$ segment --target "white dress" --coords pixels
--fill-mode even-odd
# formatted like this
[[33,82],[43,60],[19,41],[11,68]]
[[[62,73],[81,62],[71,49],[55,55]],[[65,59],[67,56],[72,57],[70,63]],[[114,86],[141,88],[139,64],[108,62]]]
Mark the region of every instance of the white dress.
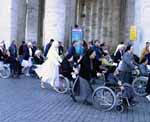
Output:
[[53,88],[54,85],[54,81],[59,81],[59,66],[61,61],[62,61],[59,55],[58,54],[58,42],[56,41],[54,41],[49,51],[47,56],[47,60],[40,66],[36,69],[35,70],[37,74],[42,81],[43,82],[50,84]]

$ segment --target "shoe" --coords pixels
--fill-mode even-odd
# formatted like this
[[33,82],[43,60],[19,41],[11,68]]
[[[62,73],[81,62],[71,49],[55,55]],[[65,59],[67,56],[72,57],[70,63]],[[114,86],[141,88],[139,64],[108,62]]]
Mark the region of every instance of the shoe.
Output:
[[24,74],[28,77],[30,77],[30,74],[26,73],[28,74]]
[[147,95],[146,97],[150,103],[150,95]]
[[92,103],[86,100],[83,102],[83,104],[91,106],[92,104]]
[[73,100],[74,102],[78,102],[77,101],[73,95],[70,95],[70,96]]

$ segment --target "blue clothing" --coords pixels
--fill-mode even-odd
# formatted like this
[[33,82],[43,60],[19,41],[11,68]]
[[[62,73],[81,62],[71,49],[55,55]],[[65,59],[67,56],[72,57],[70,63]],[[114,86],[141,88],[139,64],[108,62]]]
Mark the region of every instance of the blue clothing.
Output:
[[146,65],[142,64],[139,66],[140,74],[142,76],[147,76],[148,77],[149,76],[149,72],[150,72],[147,67]]
[[124,72],[132,72],[134,69],[135,68],[133,55],[127,52],[123,55],[122,61],[121,68],[120,70]]
[[150,64],[150,53],[149,53],[145,55],[145,58],[148,60],[148,64]]
[[17,46],[15,44],[11,44],[9,48],[9,50],[11,57],[16,58],[17,58]]
[[99,61],[99,60],[102,56],[102,53],[99,47],[96,47],[95,44],[92,48],[96,53],[96,60]]
[[45,58],[46,57],[50,48],[52,44],[50,43],[49,42],[46,46],[44,53]]

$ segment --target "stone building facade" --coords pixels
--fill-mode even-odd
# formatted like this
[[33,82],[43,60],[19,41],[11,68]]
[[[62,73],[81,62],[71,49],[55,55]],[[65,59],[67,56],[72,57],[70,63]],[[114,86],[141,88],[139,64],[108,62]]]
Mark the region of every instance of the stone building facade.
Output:
[[[135,6],[137,2],[142,0],[52,0],[5,0],[5,2],[0,1],[0,8],[3,8],[3,10],[0,14],[1,19],[0,20],[0,40],[7,40],[8,45],[12,40],[16,40],[19,45],[22,40],[31,41],[37,41],[38,45],[44,45],[48,42],[50,38],[53,38],[60,41],[64,41],[65,45],[69,45],[71,43],[70,39],[71,27],[77,24],[84,29],[84,39],[87,41],[95,40],[99,40],[105,42],[108,46],[115,47],[121,41],[125,42],[129,42],[129,30],[130,26],[135,24],[136,12]],[[6,6],[5,8],[2,6]]]

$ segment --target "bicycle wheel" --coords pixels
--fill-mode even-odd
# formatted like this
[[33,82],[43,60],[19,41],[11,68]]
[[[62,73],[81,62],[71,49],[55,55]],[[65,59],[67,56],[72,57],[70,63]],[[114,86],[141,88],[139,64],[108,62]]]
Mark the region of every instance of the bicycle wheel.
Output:
[[146,92],[145,92],[148,79],[148,77],[139,77],[137,78],[133,81],[132,85],[134,92],[137,96],[145,96],[146,94]]
[[98,87],[93,93],[92,97],[93,103],[95,106],[97,108],[101,110],[108,111],[114,108],[114,107],[116,103],[116,96],[114,92],[109,88],[104,86],[100,86],[102,87]]
[[0,71],[0,77],[4,79],[5,79],[9,78],[11,74],[9,66],[3,66],[3,67]]
[[63,76],[61,75],[59,75],[59,81],[55,81],[54,84],[54,88],[56,91],[56,92],[64,94],[65,92],[66,94],[69,89],[69,80]]

